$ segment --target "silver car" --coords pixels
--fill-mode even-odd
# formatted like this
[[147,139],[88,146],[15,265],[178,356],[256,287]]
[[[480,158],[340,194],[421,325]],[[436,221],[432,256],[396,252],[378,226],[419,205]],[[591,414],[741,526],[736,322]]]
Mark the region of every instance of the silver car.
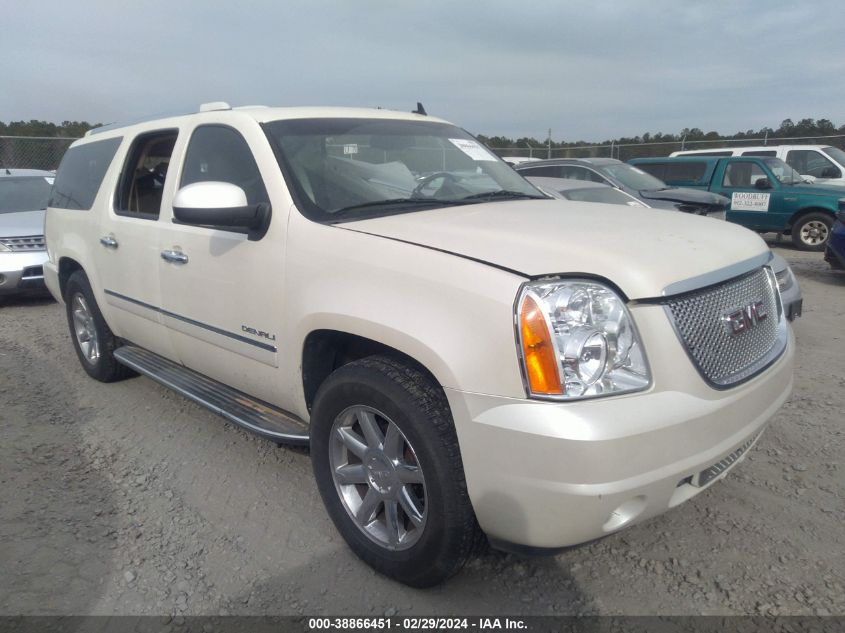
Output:
[[47,292],[43,280],[43,265],[47,258],[44,234],[44,217],[54,178],[54,172],[38,170],[0,168],[0,297],[14,294]]
[[[633,206],[650,206],[646,201],[638,199],[623,191],[604,184],[581,180],[546,177],[530,176],[526,179],[545,193],[555,198],[585,202],[595,202]],[[786,316],[791,321],[801,316],[803,304],[802,294],[797,280],[785,259],[773,251],[771,266],[776,275]],[[708,214],[708,216],[724,220],[726,215],[723,210],[720,214]]]

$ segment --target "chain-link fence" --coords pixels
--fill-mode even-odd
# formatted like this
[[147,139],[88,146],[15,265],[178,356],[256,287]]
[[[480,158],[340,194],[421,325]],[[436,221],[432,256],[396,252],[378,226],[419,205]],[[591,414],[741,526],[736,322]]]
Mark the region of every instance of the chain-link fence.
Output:
[[[752,138],[725,140],[684,140],[668,142],[614,143],[595,145],[581,145],[561,148],[536,146],[489,147],[500,156],[529,157],[544,159],[549,158],[571,158],[610,157],[625,161],[636,157],[666,156],[675,151],[698,149],[767,145],[802,144],[832,145],[845,150],[845,135],[827,135],[829,136]],[[62,137],[0,136],[0,168],[24,168],[53,170],[57,168],[64,153],[75,139]]]
[[76,138],[50,137],[0,136],[0,168],[19,168],[53,170],[57,168],[66,150]]
[[538,146],[489,147],[500,156],[524,157],[544,159],[551,158],[584,158],[603,157],[614,158],[624,161],[640,157],[665,156],[676,151],[731,147],[797,144],[831,145],[845,150],[845,135],[830,135],[826,136],[794,137],[774,137],[708,140],[684,140],[668,142],[614,143],[595,145],[581,145],[561,148]]

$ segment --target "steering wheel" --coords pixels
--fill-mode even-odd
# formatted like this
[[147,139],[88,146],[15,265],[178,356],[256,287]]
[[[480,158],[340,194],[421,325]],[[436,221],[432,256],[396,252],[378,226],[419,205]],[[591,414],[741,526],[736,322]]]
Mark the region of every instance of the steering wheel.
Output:
[[411,198],[415,197],[422,196],[422,190],[433,181],[439,178],[443,178],[444,182],[451,182],[456,183],[459,179],[451,173],[440,171],[428,175],[420,179],[419,180],[417,186],[412,190]]

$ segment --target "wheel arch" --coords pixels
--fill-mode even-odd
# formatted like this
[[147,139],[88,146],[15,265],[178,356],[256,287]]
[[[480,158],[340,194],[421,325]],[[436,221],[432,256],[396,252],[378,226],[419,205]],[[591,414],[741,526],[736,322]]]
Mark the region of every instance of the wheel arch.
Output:
[[826,207],[812,206],[805,207],[795,212],[790,218],[787,227],[787,231],[791,232],[794,225],[803,217],[812,213],[821,213],[830,217],[832,221],[836,221],[836,212]]
[[327,329],[312,330],[305,338],[302,346],[301,367],[302,384],[307,410],[311,412],[315,396],[320,386],[332,372],[342,366],[365,357],[376,355],[386,356],[415,368],[428,378],[436,388],[441,389],[442,383],[426,365],[404,351],[373,339],[346,331]]
[[59,258],[58,267],[58,272],[59,286],[62,297],[64,297],[66,293],[67,282],[72,274],[77,271],[85,272],[82,266],[77,260],[67,256]]

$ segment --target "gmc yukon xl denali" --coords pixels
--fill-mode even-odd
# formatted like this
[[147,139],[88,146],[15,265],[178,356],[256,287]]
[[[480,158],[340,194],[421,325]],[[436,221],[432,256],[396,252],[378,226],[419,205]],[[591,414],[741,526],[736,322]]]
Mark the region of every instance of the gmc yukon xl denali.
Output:
[[73,144],[60,164],[47,214],[45,280],[52,294],[65,304],[71,340],[84,370],[105,383],[140,372],[268,439],[309,446],[316,482],[330,517],[355,553],[382,573],[414,586],[430,586],[454,574],[487,539],[495,546],[520,551],[552,551],[607,535],[679,505],[723,477],[748,452],[792,388],[793,343],[764,241],[747,229],[686,214],[549,200],[461,128],[423,114],[343,108],[235,108],[216,102],[192,114],[96,131]]

